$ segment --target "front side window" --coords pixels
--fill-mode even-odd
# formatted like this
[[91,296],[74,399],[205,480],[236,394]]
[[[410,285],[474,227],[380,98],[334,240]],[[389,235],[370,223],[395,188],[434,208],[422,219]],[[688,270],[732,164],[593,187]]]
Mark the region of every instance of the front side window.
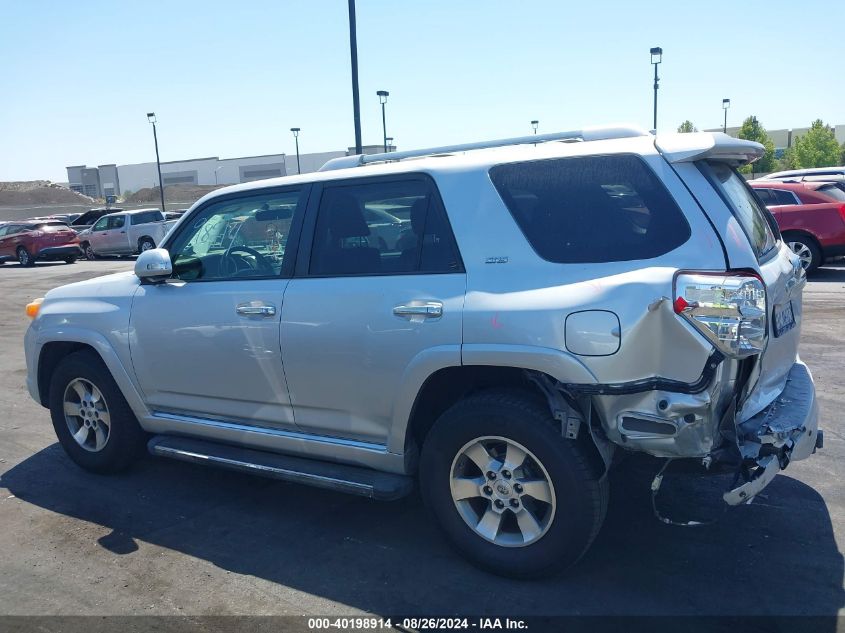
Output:
[[291,227],[291,223],[300,198],[300,190],[229,199],[211,204],[192,219],[177,236],[169,248],[175,277],[189,281],[199,280],[210,281],[279,276]]
[[744,179],[739,175],[735,169],[725,163],[714,161],[699,163],[699,167],[726,200],[734,216],[744,230],[756,255],[761,257],[768,253],[776,244],[776,239],[767,219],[765,208],[761,206]]
[[92,231],[103,231],[107,229],[109,221],[109,218],[105,217],[97,221],[92,228]]
[[690,228],[682,212],[659,180],[638,156],[613,155],[552,159],[499,165],[490,169],[490,178],[528,241],[541,258],[554,263],[591,263],[651,259],[667,253],[686,242],[691,235]]
[[324,276],[433,273],[460,272],[462,266],[443,205],[432,184],[423,179],[401,181],[391,180],[349,185],[334,185],[326,187],[320,201],[309,268],[309,274]]

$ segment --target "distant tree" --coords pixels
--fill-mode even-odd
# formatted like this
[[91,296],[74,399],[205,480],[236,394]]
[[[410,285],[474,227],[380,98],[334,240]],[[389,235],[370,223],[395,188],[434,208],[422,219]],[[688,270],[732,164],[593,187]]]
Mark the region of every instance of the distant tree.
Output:
[[806,134],[794,140],[793,145],[787,152],[786,158],[797,168],[825,167],[836,165],[842,158],[842,150],[836,140],[833,129],[826,125],[820,118],[812,123],[810,128]]
[[678,127],[677,132],[682,133],[689,133],[698,132],[698,130],[690,120],[686,120]]
[[766,130],[759,121],[756,116],[752,115],[745,119],[738,133],[738,138],[757,142],[763,145],[765,149],[764,155],[752,165],[748,165],[742,168],[742,171],[746,173],[768,173],[775,170],[774,145]]
[[839,164],[841,165],[845,165],[845,143],[844,141],[840,149],[840,160]]

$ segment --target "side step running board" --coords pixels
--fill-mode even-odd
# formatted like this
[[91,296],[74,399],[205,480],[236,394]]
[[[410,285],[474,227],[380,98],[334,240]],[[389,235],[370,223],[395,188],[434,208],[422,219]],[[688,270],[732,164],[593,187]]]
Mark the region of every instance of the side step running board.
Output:
[[394,500],[409,495],[413,486],[413,479],[408,476],[377,471],[365,468],[302,458],[183,437],[158,435],[148,442],[148,450],[152,455],[224,468],[270,478],[319,487],[380,500]]

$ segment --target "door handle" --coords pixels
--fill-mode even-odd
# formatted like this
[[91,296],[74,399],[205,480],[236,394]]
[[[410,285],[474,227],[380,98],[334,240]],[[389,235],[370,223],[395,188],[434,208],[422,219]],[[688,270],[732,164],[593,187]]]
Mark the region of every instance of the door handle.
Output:
[[251,303],[246,303],[238,304],[236,308],[237,314],[247,316],[274,316],[276,313],[276,306],[265,304],[258,304],[250,302]]
[[126,233],[125,229],[124,231],[120,231],[121,234],[125,234]]
[[413,316],[422,316],[426,318],[440,318],[443,314],[443,304],[440,302],[428,302],[421,305],[398,305],[393,308],[393,314],[400,317]]

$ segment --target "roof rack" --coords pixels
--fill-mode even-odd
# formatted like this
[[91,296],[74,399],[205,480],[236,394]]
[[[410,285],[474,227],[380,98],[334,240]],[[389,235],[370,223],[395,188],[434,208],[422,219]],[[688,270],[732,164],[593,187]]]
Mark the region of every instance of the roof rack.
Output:
[[508,146],[534,144],[552,141],[591,141],[646,136],[650,133],[641,128],[630,126],[617,126],[615,127],[599,127],[563,132],[533,135],[430,148],[374,154],[362,154],[335,158],[326,162],[318,171],[327,171],[361,166],[372,163],[394,161],[412,158]]

